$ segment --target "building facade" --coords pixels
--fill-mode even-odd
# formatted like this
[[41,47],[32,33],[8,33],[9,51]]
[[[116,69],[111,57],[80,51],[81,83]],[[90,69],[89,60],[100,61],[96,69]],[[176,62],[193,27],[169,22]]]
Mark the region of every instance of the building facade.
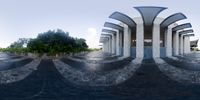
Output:
[[134,7],[136,10],[140,12],[141,16],[142,17],[139,17],[129,16],[119,12],[115,12],[108,17],[117,20],[121,22],[120,24],[117,24],[109,22],[105,22],[104,27],[107,27],[106,28],[102,30],[102,33],[100,39],[100,43],[103,43],[103,51],[106,52],[116,55],[126,57],[141,58],[148,59],[160,57],[168,57],[176,55],[180,55],[190,53],[190,36],[194,36],[192,28],[192,25],[189,23],[184,23],[179,25],[175,22],[186,19],[188,18],[183,14],[181,13],[176,13],[164,18],[157,17],[159,13],[166,9],[168,9],[164,7],[159,7],[145,6],[141,7]]

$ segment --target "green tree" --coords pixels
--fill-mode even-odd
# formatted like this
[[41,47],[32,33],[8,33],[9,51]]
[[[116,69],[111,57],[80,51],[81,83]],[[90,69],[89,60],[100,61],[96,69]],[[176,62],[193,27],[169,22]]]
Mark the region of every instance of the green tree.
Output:
[[46,32],[42,33],[39,34],[36,39],[31,39],[28,44],[27,46],[31,52],[46,53],[52,54],[61,53],[79,52],[82,51],[87,50],[88,47],[86,43],[85,39],[81,39],[70,37],[68,32],[65,32],[59,29],[57,30],[50,30]]

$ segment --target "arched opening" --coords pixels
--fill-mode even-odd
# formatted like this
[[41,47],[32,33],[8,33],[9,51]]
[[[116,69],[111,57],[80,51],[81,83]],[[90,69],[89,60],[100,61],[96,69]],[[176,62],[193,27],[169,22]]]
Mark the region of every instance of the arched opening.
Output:
[[146,25],[144,27],[144,57],[145,59],[149,59],[152,58],[152,28],[154,27]]

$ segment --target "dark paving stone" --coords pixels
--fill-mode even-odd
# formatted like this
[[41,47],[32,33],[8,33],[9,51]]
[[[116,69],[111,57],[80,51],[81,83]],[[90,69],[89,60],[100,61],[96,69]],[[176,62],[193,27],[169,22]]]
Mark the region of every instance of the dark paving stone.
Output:
[[121,56],[115,56],[108,53],[105,53],[101,51],[96,51],[94,52],[88,53],[76,56],[72,56],[75,58],[86,60],[90,60],[95,61],[93,60],[97,61],[110,60],[116,59]]
[[44,70],[43,69],[42,71],[40,66],[37,71],[32,72],[31,75],[30,75],[23,80],[18,82],[0,85],[0,96],[1,100],[7,99],[8,100],[15,100],[22,99],[26,100],[30,97],[37,94],[38,93],[42,90],[42,88],[44,85],[45,80],[43,79],[45,78],[43,72],[44,74]]
[[4,85],[0,85],[0,100],[198,100],[200,97],[200,85],[186,84],[177,82],[172,80],[160,71],[155,63],[153,59],[147,60],[143,60],[141,67],[138,69],[132,77],[123,83],[114,86],[102,87],[97,87],[81,86],[73,84],[65,79],[56,69],[51,59],[47,59],[41,61],[40,65],[38,66],[38,70],[34,71],[30,76],[19,82]]
[[131,62],[132,58],[128,58],[120,61],[107,63],[91,63],[79,62],[66,58],[61,58],[61,61],[73,67],[81,70],[90,71],[95,71],[100,73],[101,72],[106,72],[114,70],[123,68],[125,66]]
[[16,98],[26,100],[56,100],[54,99],[61,100],[173,100],[190,100],[199,98],[200,86],[197,85],[181,84],[174,81],[165,76],[162,72],[160,72],[158,68],[152,60],[144,60],[142,65],[132,78],[121,84],[115,86],[105,87],[99,87],[77,86],[72,84],[62,77],[53,64],[52,60],[42,60],[38,70],[34,72],[28,77],[24,80],[20,82],[0,86],[0,94],[1,100],[5,99],[16,100]]
[[178,61],[168,58],[163,58],[163,60],[167,62],[169,64],[174,66],[175,67],[184,69],[194,71],[200,71],[200,63],[196,62],[193,62],[189,61],[185,58],[178,57],[180,58],[178,59],[182,59],[182,61]]
[[31,62],[32,61],[34,60],[32,58],[28,58],[20,61],[14,62],[6,62],[0,63],[0,71],[5,70],[13,69],[14,68],[21,67]]

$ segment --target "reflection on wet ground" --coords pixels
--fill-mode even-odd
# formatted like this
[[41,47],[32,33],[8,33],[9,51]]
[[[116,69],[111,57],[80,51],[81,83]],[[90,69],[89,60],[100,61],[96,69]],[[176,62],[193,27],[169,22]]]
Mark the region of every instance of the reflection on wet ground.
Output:
[[1,53],[0,51],[0,61],[3,61],[9,59],[14,59],[21,58],[21,56],[14,56],[10,54],[5,53]]
[[[173,100],[197,100],[200,96],[200,85],[195,84],[191,84],[179,83],[168,77],[163,73],[160,70],[156,64],[153,59],[147,60],[147,59],[142,61],[142,64],[138,70],[134,74],[131,78],[127,80],[123,83],[111,86],[85,86],[77,85],[73,84],[62,76],[55,67],[54,62],[50,59],[43,59],[40,63],[37,70],[32,72],[33,73],[21,81],[12,83],[0,85],[0,94],[1,100],[7,99],[8,100],[16,100],[20,99],[25,100],[56,100],[54,99],[61,100]],[[196,59],[200,59],[200,52],[195,54]],[[185,58],[194,54],[192,54],[187,56],[183,57],[184,59],[195,59],[193,58]],[[175,63],[181,63],[179,62],[172,62]],[[86,65],[81,67],[87,67]],[[115,70],[113,66],[112,70]],[[129,61],[125,63],[130,63]],[[173,65],[176,67],[178,66]],[[68,63],[70,62],[65,62]]]
[[97,51],[97,52],[86,53],[78,56],[74,56],[74,58],[82,59],[89,60],[99,60],[97,61],[104,60],[108,60],[117,59],[115,58],[120,57],[118,56],[112,55],[108,53],[102,53],[101,51]]
[[31,62],[32,61],[34,60],[30,58],[25,58],[27,59],[23,59],[19,61],[13,61],[15,62],[11,61],[13,62],[6,61],[8,62],[0,62],[0,71],[3,70],[8,70],[14,68],[20,67],[25,65]]
[[60,60],[67,64],[74,67],[75,68],[82,70],[92,71],[95,72],[101,72],[110,71],[122,68],[130,62],[131,62],[132,58],[129,58],[115,62],[103,63],[92,63],[78,62],[71,59],[65,58],[63,58]]
[[200,55],[198,52],[194,53],[193,53],[189,55],[185,55],[184,57],[179,56],[175,56],[181,60],[175,60],[168,58],[163,58],[167,63],[176,67],[185,69],[195,71],[200,71]]
[[29,58],[23,58],[22,56],[18,56],[6,53],[0,53],[0,71],[3,70],[8,70],[14,68],[20,67],[25,65],[31,62],[33,59]]

